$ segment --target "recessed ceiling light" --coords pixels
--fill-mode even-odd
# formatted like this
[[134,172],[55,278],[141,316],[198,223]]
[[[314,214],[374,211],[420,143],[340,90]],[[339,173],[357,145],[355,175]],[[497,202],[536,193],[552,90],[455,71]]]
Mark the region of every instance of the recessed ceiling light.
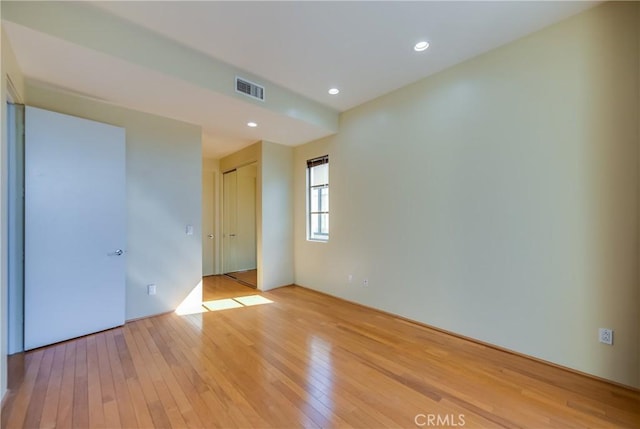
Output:
[[258,124],[254,122],[248,122],[247,125],[248,127],[252,127],[253,128],[257,127]]
[[415,51],[420,52],[425,50],[429,47],[429,43],[426,41],[422,41],[415,44],[414,49]]
[[331,95],[336,95],[341,91],[337,88],[332,88],[328,90],[328,93]]

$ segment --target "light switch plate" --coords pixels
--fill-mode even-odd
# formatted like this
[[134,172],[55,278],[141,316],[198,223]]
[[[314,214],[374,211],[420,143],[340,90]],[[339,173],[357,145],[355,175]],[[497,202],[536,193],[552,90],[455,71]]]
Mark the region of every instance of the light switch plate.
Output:
[[186,228],[186,234],[189,235],[193,235],[194,233],[194,229],[192,225],[187,225]]

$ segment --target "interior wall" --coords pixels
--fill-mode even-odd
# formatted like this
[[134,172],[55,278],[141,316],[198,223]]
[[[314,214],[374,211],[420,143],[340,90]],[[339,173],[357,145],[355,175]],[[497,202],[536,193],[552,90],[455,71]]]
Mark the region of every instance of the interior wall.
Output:
[[256,219],[257,183],[257,163],[253,163],[237,169],[237,208],[236,212],[237,218],[237,227],[236,231],[237,235],[237,270],[240,271],[252,270],[257,268],[257,254],[256,231],[257,217]]
[[223,173],[230,171],[237,168],[254,162],[258,162],[260,158],[260,153],[261,143],[257,142],[225,157],[221,158],[219,162],[220,170]]
[[[120,126],[126,129],[127,228],[128,232],[127,258],[126,320],[148,316],[174,310],[201,281],[202,267],[201,217],[202,177],[201,130],[198,126],[114,106],[86,98],[28,85],[25,98],[29,105]],[[149,283],[157,285],[157,294],[153,296],[146,294]],[[187,225],[193,226],[193,235],[187,235]]]
[[[296,283],[512,350],[632,386],[640,387],[638,233],[639,87],[639,5],[635,3],[609,2],[342,114],[339,134],[295,149],[295,277]],[[305,223],[305,160],[329,153],[330,161],[331,230],[329,243],[307,242]],[[612,328],[616,333],[613,347],[598,342],[599,327]]]
[[293,244],[293,148],[274,143],[263,141],[261,149],[261,168],[259,172],[261,188],[259,216],[260,220],[258,234],[258,283],[261,290],[267,290],[294,283],[293,264],[294,259]]
[[[203,179],[203,220],[203,275],[217,274],[221,273],[220,257],[221,253],[220,244],[220,239],[221,235],[220,230],[221,226],[220,197],[221,193],[220,189],[221,183],[220,163],[218,159],[205,158],[202,163]],[[205,202],[210,202],[212,207],[208,209],[205,206]],[[211,264],[210,270],[205,268],[206,263]],[[212,240],[208,236],[211,232],[215,236]],[[206,230],[205,225],[210,225],[211,231]],[[210,243],[205,242],[209,239]]]
[[2,233],[0,233],[0,399],[4,398],[7,388],[7,357],[8,321],[8,244],[6,232],[8,227],[8,168],[7,113],[6,109],[7,103],[7,84],[9,78],[20,99],[24,99],[24,83],[22,74],[19,68],[13,51],[3,29],[0,29],[1,62],[0,85],[0,114],[2,126],[0,130],[1,137],[0,150],[0,226]]

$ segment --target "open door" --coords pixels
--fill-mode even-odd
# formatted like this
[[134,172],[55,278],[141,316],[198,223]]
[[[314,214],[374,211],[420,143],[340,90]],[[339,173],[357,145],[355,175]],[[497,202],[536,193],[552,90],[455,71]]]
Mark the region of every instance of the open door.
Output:
[[26,106],[25,117],[25,349],[27,350],[122,325],[125,319],[126,198],[125,179],[125,129],[114,126]]

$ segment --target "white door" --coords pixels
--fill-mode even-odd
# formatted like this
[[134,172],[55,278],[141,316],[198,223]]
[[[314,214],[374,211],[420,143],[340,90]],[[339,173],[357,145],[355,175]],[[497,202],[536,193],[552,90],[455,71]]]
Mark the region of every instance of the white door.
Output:
[[257,164],[253,163],[224,174],[223,181],[223,273],[228,273],[256,269],[257,265],[256,222],[256,192]]
[[202,181],[202,245],[203,249],[202,254],[202,262],[203,276],[209,276],[215,274],[215,242],[214,238],[215,216],[215,173],[210,171],[204,171]]
[[223,179],[223,251],[222,255],[223,259],[223,273],[228,273],[237,271],[237,182],[237,172],[234,170],[224,174]]
[[126,232],[125,147],[125,130],[118,127],[27,106],[25,114],[25,350],[30,349],[122,325],[125,317],[125,260]]
[[257,164],[254,163],[237,169],[237,190],[236,231],[237,251],[236,255],[237,271],[256,269],[257,263],[256,220],[256,192]]

